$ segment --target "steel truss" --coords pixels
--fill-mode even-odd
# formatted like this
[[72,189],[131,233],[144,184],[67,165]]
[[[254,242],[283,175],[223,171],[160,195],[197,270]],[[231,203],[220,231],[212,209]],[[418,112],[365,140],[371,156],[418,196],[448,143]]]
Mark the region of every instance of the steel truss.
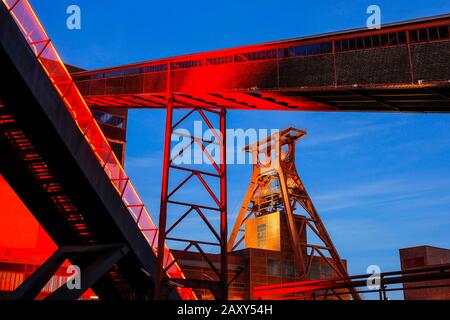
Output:
[[[226,147],[226,110],[216,105],[199,106],[185,102],[174,94],[170,94],[167,101],[166,121],[163,164],[158,245],[158,260],[156,280],[156,299],[167,299],[173,287],[208,288],[216,299],[225,300],[228,296],[227,236]],[[169,259],[164,248],[168,241],[186,245],[182,252],[198,251],[216,278],[206,282],[200,279],[168,279],[165,274],[172,264],[177,262],[177,258]],[[189,136],[183,136],[191,141],[177,154],[171,155],[172,145],[171,136],[180,134],[176,130],[186,123],[192,114],[199,115],[201,120],[214,135],[214,141],[204,139],[203,137]],[[199,241],[194,235],[190,238],[182,238],[171,236],[175,229],[182,229],[186,223],[186,219],[193,214],[199,215],[203,224],[211,231],[213,241]],[[193,169],[192,166],[175,164],[178,157],[195,145],[199,147],[203,155],[210,161],[211,171]],[[203,205],[195,195],[183,200],[174,200],[174,196],[179,194],[180,189],[185,189],[195,182],[194,180],[198,180],[214,202],[214,206]],[[206,247],[212,246],[220,249],[220,269],[213,263],[207,253]],[[219,162],[206,148],[212,143],[218,144],[220,151]],[[220,227],[215,227],[205,211],[217,213],[220,217]],[[178,112],[186,112],[178,121],[174,120],[174,104],[183,109]],[[179,183],[173,183],[172,178],[175,174],[187,174],[186,178]],[[213,179],[220,184],[220,190],[216,190],[207,179]],[[218,129],[213,127],[213,117],[218,118],[220,125]],[[174,210],[168,209],[169,205],[178,209],[182,208],[183,214],[179,215]],[[174,223],[169,224],[169,218],[176,219]],[[170,259],[171,263],[165,263]]]

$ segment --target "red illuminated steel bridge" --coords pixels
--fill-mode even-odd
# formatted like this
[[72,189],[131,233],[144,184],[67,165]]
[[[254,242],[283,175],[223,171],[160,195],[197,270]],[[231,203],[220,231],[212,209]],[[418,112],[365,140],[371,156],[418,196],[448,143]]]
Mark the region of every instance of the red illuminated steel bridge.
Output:
[[[380,30],[361,29],[177,57],[100,70],[80,72],[69,74],[27,0],[3,0],[0,4],[0,29],[2,76],[24,93],[19,97],[3,87],[0,91],[0,148],[6,156],[0,159],[1,174],[14,188],[60,248],[50,259],[15,291],[14,298],[33,298],[66,258],[83,266],[88,275],[80,292],[69,292],[59,289],[50,297],[74,299],[90,286],[103,298],[114,298],[106,293],[114,289],[115,297],[142,298],[142,292],[154,290],[156,299],[172,298],[195,299],[195,295],[190,288],[210,289],[216,299],[226,299],[228,286],[234,277],[228,278],[226,155],[226,111],[231,110],[443,112],[450,112],[450,15],[441,16],[387,25]],[[97,109],[166,108],[167,112],[159,227],[154,224],[111,146],[88,107]],[[171,134],[190,119],[197,115],[213,133],[216,141],[220,146],[220,161],[213,160],[206,147],[210,142],[191,136],[191,145],[198,145],[212,163],[206,170],[175,165],[171,153]],[[183,243],[184,251],[197,250],[216,277],[210,281],[187,279],[167,243]],[[198,214],[213,236],[211,241],[172,236],[173,230],[183,228],[186,216]],[[210,197],[213,204],[206,205],[196,198],[173,199],[179,190],[187,187],[195,180]],[[206,248],[216,247],[220,257],[219,267],[209,259]],[[187,174],[181,182],[173,183],[174,172]],[[174,212],[181,210],[181,214],[173,220]],[[93,259],[100,251],[102,260]]]
[[89,106],[100,106],[138,108],[161,108],[166,106],[167,93],[177,93],[176,107],[188,107],[192,105],[207,107],[216,106],[232,110],[364,111],[423,112],[448,112],[450,108],[450,45],[449,36],[450,14],[434,17],[385,25],[379,30],[358,29],[261,44],[162,59],[106,69],[87,71],[74,74],[74,79]]

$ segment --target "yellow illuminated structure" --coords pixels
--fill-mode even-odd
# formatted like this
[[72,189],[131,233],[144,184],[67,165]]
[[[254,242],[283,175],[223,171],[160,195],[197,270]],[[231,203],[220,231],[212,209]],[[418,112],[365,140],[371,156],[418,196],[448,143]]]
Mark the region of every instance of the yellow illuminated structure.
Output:
[[270,214],[260,216],[253,219],[250,219],[245,222],[245,248],[252,248],[270,250],[276,251],[280,251],[280,212],[275,212]]
[[[239,250],[240,245],[244,243],[245,249],[270,250],[273,254],[277,254],[279,259],[290,259],[293,263],[293,270],[287,266],[290,262],[281,262],[281,272],[286,275],[295,272],[295,278],[302,280],[314,279],[314,268],[321,264],[325,265],[339,278],[349,278],[346,267],[340,257],[305,187],[298,174],[295,163],[295,143],[307,135],[305,131],[293,128],[288,128],[254,144],[245,147],[244,151],[251,153],[253,161],[253,172],[250,184],[239,212],[228,242],[228,252]],[[274,260],[267,272],[275,274],[277,269],[276,265],[280,263]],[[349,288],[353,299],[360,299],[359,295],[353,288]],[[258,268],[263,269],[265,265],[261,264]],[[266,256],[260,252],[260,256]]]

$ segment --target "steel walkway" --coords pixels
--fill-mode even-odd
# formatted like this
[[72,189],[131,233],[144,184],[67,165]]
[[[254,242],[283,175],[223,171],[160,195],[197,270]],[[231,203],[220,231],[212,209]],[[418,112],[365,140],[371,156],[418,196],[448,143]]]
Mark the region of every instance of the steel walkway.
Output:
[[[11,298],[31,300],[64,260],[68,259],[81,267],[83,288],[72,292],[62,287],[50,295],[48,299],[75,299],[91,286],[101,298],[147,299],[152,297],[154,283],[152,279],[156,266],[156,255],[158,232],[153,221],[127,175],[117,159],[29,3],[25,0],[3,0],[0,4],[0,51],[1,77],[4,84],[0,89],[0,172],[60,248],[44,265],[18,288]],[[166,246],[168,277],[184,278],[182,271]],[[178,289],[173,291],[172,298],[196,299],[191,289]]]

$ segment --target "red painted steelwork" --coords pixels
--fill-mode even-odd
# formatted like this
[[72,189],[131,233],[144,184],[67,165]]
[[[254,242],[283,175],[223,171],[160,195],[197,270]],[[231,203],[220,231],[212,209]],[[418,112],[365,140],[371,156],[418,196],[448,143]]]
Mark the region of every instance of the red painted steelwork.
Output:
[[[90,106],[109,106],[133,108],[164,108],[159,99],[170,92],[190,97],[198,102],[215,103],[228,109],[251,110],[345,111],[349,110],[362,111],[403,111],[395,106],[380,103],[379,99],[367,95],[360,100],[361,105],[355,106],[355,97],[350,97],[347,108],[340,108],[326,99],[317,99],[308,94],[320,92],[336,96],[360,90],[399,90],[407,96],[412,88],[423,90],[422,95],[431,94],[426,89],[449,87],[450,73],[448,62],[450,14],[382,26],[381,30],[362,29],[261,44],[168,58],[111,68],[77,73],[74,77],[83,95]],[[410,38],[418,30],[425,30],[426,38]],[[413,103],[418,100],[417,95],[406,98]],[[174,104],[174,108],[183,108],[183,104]],[[418,112],[427,111],[426,107],[418,108]],[[403,97],[398,99],[399,103],[406,102]],[[444,98],[441,102],[447,107]],[[443,59],[434,59],[436,55]],[[432,99],[440,95],[431,95]]]
[[[207,109],[202,107],[188,104],[182,100],[177,100],[174,94],[170,94],[167,103],[163,167],[159,229],[157,282],[156,295],[158,299],[166,298],[170,291],[167,280],[164,278],[165,268],[170,267],[171,263],[165,264],[167,258],[164,252],[164,246],[168,241],[180,243],[187,246],[182,251],[197,250],[201,255],[217,279],[212,279],[211,283],[218,284],[219,288],[211,288],[217,299],[227,299],[228,276],[227,253],[227,208],[226,177],[226,146],[225,142],[226,124],[225,120],[226,112],[217,106],[211,106]],[[171,140],[178,126],[187,121],[189,117],[194,114],[199,115],[202,120],[212,132],[216,141],[220,146],[220,165],[215,161],[204,145],[209,143],[202,138],[192,136],[184,137],[191,141],[178,154],[172,155]],[[173,236],[169,233],[186,227],[186,219],[191,213],[199,215],[202,223],[211,231],[214,240],[210,242],[198,241],[195,236],[182,239]],[[203,153],[210,161],[214,171],[210,172],[198,170],[187,164],[174,165],[179,156],[194,145],[198,145]],[[179,196],[180,189],[187,188],[197,181],[201,182],[201,187],[208,193],[213,201],[213,206],[207,206],[200,203],[195,195],[185,199],[186,195],[180,200],[174,200],[174,196]],[[220,269],[216,267],[206,253],[204,246],[213,246],[219,248],[221,256]],[[183,103],[187,109],[185,113],[178,121],[174,121],[174,103]],[[188,174],[180,183],[172,183],[173,190],[169,193],[169,180],[174,172]],[[205,180],[206,175],[210,178],[219,179],[220,183],[220,196],[217,197],[213,186]],[[206,212],[213,212],[220,215],[220,223],[219,230],[213,226],[213,219],[209,219]],[[220,132],[213,128],[210,117],[215,116],[220,117]],[[177,220],[168,226],[168,216],[172,217]],[[177,209],[182,209],[183,214],[176,214]],[[191,281],[189,285],[195,286],[195,283]],[[171,282],[176,284],[176,278]],[[168,209],[169,204],[172,209]]]
[[[448,279],[450,275],[450,264],[439,265],[431,266],[403,271],[396,271],[381,273],[377,276],[373,274],[367,274],[351,276],[344,279],[340,278],[302,281],[273,285],[254,287],[254,296],[264,299],[269,297],[276,299],[277,296],[281,295],[305,292],[311,293],[320,290],[333,292],[333,294],[348,294],[351,292],[343,292],[337,293],[332,291],[337,289],[350,288],[366,287],[368,283],[373,284],[372,280],[376,277],[379,279],[379,289],[370,289],[363,292],[382,292],[386,289],[385,285],[392,284],[438,280],[444,279]],[[432,284],[421,288],[432,287]]]

